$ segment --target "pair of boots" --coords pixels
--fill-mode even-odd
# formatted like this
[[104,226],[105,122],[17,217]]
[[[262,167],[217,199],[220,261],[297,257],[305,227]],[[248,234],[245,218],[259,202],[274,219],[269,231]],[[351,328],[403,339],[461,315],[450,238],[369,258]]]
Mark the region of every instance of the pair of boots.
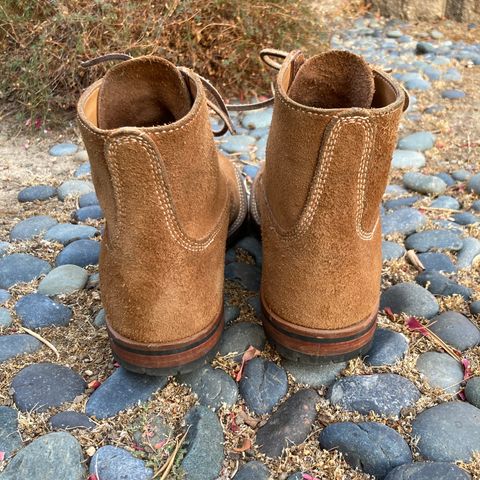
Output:
[[[196,369],[215,353],[223,330],[223,299],[225,242],[244,224],[249,208],[243,180],[233,164],[216,150],[209,120],[209,106],[219,113],[226,125],[219,134],[229,126],[228,112],[217,92],[197,74],[155,56],[129,59],[116,55],[107,58],[124,60],[84,92],[78,104],[79,125],[92,167],[93,180],[106,220],[100,259],[100,286],[111,347],[120,364],[132,371],[154,375],[171,375]],[[277,51],[263,51],[264,62],[279,69],[275,84],[274,109],[264,168],[257,175],[251,195],[250,210],[252,218],[261,225],[263,248],[261,299],[266,335],[284,357],[314,363],[344,360],[367,351],[374,332],[379,299],[381,264],[381,233],[379,207],[386,184],[401,112],[408,105],[405,93],[394,80],[350,52],[332,51],[306,59],[299,50],[286,55]],[[273,58],[286,57],[280,66]]]

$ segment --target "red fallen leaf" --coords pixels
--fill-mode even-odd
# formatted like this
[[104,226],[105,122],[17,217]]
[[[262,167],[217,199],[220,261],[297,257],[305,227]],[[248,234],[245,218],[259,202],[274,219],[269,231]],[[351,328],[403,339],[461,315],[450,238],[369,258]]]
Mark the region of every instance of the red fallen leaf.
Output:
[[428,337],[430,334],[429,330],[419,322],[416,318],[412,316],[407,320],[406,324],[409,329],[413,331],[417,331],[423,335]]
[[236,422],[235,416],[234,412],[230,412],[230,428],[232,432],[238,432],[239,430],[239,428]]
[[303,480],[320,480],[316,477],[314,477],[306,473],[303,473],[302,476]]
[[119,363],[115,361],[113,364],[113,365],[115,368],[119,368],[120,366],[120,364]]
[[37,117],[35,121],[34,125],[36,129],[40,129],[42,125],[42,119],[38,117]]
[[135,443],[132,446],[132,448],[136,451],[143,451],[141,452],[145,451],[145,449],[139,445]]
[[457,396],[458,396],[460,400],[465,401],[466,401],[466,397],[463,388],[462,390],[458,392]]
[[233,448],[233,452],[234,451],[238,453],[245,452],[245,451],[250,449],[252,445],[251,441],[249,438],[245,438],[241,446],[237,448]]
[[5,458],[5,453],[4,451],[0,451],[0,461],[3,461]]
[[96,390],[101,384],[102,383],[97,380],[94,380],[89,383],[88,384],[88,388],[90,388]]
[[98,480],[98,476],[97,478],[96,474],[93,474],[89,475],[89,476],[87,480]]
[[236,381],[238,382],[240,381],[242,377],[245,364],[249,361],[258,356],[261,352],[253,346],[249,346],[249,347],[244,353],[242,357],[242,360],[240,368],[236,376]]
[[473,374],[469,360],[465,358],[462,358],[461,362],[464,370],[464,380],[466,380],[472,376]]
[[167,442],[167,440],[163,440],[159,442],[154,445],[155,450],[156,449],[160,449],[164,447]]
[[391,308],[389,307],[385,307],[384,310],[385,313],[390,320],[394,320],[395,318],[395,316]]

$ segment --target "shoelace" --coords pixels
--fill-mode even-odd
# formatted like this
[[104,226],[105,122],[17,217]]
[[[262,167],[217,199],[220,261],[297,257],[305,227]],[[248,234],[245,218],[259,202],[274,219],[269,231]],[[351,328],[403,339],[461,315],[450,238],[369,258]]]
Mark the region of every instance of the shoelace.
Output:
[[[223,122],[223,126],[218,130],[213,130],[214,136],[220,136],[224,134],[228,131],[233,134],[235,131],[229,112],[236,111],[247,111],[260,109],[272,105],[274,100],[273,96],[265,100],[248,104],[235,104],[227,105],[218,91],[207,79],[200,75],[196,74],[201,81],[206,91],[210,94],[210,98],[207,98],[207,103],[209,107]],[[80,63],[81,68],[89,68],[108,61],[126,61],[135,58],[125,53],[109,53]],[[281,69],[281,64],[272,59],[275,58],[284,60],[288,54],[284,51],[272,49],[263,49],[260,53],[261,60],[268,66],[276,70]],[[182,74],[189,77],[191,76],[191,71],[184,67],[177,67]]]

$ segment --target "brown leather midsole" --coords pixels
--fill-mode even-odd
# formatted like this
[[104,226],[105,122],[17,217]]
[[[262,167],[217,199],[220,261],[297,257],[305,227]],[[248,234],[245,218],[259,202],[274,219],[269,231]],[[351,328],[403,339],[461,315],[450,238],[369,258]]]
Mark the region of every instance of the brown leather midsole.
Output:
[[367,318],[353,325],[346,328],[333,330],[313,329],[291,324],[286,322],[268,310],[262,297],[261,302],[263,317],[263,324],[267,335],[276,343],[291,350],[299,352],[303,354],[322,357],[335,356],[359,350],[371,341],[376,327],[377,309]]
[[175,367],[181,365],[187,364],[203,357],[211,351],[219,341],[224,328],[224,314],[223,309],[212,325],[203,331],[193,336],[178,342],[172,342],[164,344],[148,344],[134,341],[126,338],[118,333],[112,328],[107,319],[106,323],[112,350],[116,356],[133,365],[140,367],[157,369]]

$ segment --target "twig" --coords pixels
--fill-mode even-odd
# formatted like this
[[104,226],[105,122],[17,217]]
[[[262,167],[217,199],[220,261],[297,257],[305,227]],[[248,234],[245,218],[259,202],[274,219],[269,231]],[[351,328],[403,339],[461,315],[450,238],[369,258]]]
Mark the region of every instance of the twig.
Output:
[[452,213],[457,213],[460,211],[458,210],[449,208],[437,207],[432,207],[422,206],[418,208],[421,209],[428,211],[438,211]]
[[47,340],[35,332],[25,327],[21,326],[20,327],[21,330],[39,340],[39,341],[43,343],[49,348],[56,354],[58,360],[60,356],[58,351],[56,347],[51,343]]
[[152,478],[153,480],[163,473],[159,480],[165,480],[170,472],[173,466],[176,456],[188,433],[188,429],[177,443],[175,448],[165,463],[160,469]]

